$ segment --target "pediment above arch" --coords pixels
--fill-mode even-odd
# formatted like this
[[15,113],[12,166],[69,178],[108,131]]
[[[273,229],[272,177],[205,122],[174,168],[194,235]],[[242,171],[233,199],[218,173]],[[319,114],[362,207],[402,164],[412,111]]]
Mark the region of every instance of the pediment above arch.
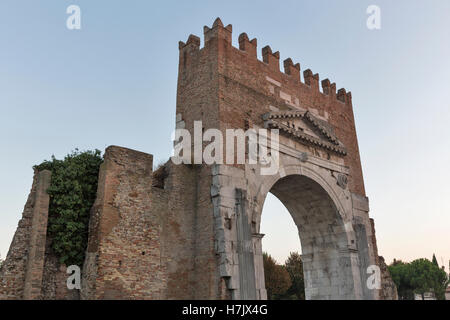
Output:
[[327,122],[314,116],[310,111],[289,111],[285,112],[270,112],[263,115],[264,124],[266,129],[280,129],[280,134],[296,140],[304,144],[328,150],[343,156],[347,155],[347,150],[343,143],[338,139],[334,131],[334,128]]

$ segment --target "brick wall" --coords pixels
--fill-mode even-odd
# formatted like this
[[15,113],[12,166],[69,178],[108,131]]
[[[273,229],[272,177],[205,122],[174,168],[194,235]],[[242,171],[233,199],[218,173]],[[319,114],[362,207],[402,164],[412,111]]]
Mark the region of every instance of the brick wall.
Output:
[[290,58],[284,61],[284,72],[280,72],[279,52],[273,53],[269,45],[262,49],[263,62],[257,59],[257,39],[250,41],[246,33],[239,35],[239,48],[232,46],[232,25],[225,26],[218,18],[211,28],[205,27],[204,32],[205,45],[200,49],[200,39],[192,34],[186,43],[180,43],[180,56],[177,103],[177,114],[181,114],[186,123],[186,129],[191,130],[193,120],[202,120],[205,128],[232,129],[240,128],[245,129],[247,121],[250,127],[263,127],[262,114],[272,111],[271,106],[283,110],[293,110],[306,109],[325,119],[334,127],[337,137],[344,143],[348,152],[344,160],[346,165],[350,168],[349,185],[350,191],[365,196],[364,185],[353,112],[351,93],[342,88],[336,92],[336,85],[327,79],[321,81],[322,91],[319,86],[319,76],[308,69],[303,72],[303,83],[300,77],[301,72],[299,64],[294,64]]
[[165,298],[166,287],[165,272],[165,266],[162,260],[161,245],[162,213],[158,207],[153,205],[152,198],[152,174],[153,156],[125,148],[113,147],[108,147],[105,153],[105,159],[100,170],[97,199],[92,210],[90,224],[87,254],[83,272],[83,286],[82,297],[86,299],[160,299]]
[[51,176],[51,172],[47,170],[43,170],[34,174],[32,187],[22,215],[5,261],[0,270],[0,299],[38,299],[42,298],[42,294],[41,290],[44,271],[44,263],[48,213],[49,197],[46,191],[50,184]]
[[80,296],[79,290],[75,289],[69,290],[67,287],[67,280],[69,276],[66,272],[66,266],[60,263],[58,258],[51,248],[52,239],[47,236],[46,245],[46,250],[44,264],[44,270],[42,282],[42,299],[47,300],[79,300]]
[[201,167],[183,165],[177,166],[169,162],[165,165],[167,175],[162,184],[158,179],[157,187],[153,186],[152,163],[153,156],[121,147],[110,147],[106,150],[104,163],[100,170],[97,198],[91,213],[88,249],[83,271],[82,299],[196,299],[220,298],[219,285],[222,281],[217,274],[212,225],[208,222],[212,210],[210,202],[210,185],[206,179],[200,181],[198,177],[205,173]]

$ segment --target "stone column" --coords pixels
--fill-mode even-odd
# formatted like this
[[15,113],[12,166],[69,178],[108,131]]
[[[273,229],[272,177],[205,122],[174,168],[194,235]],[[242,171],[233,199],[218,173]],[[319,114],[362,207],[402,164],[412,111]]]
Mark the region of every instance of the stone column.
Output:
[[247,214],[247,209],[245,201],[246,196],[244,190],[236,188],[236,220],[237,242],[237,253],[239,265],[239,272],[240,286],[239,284],[240,295],[239,299],[244,300],[256,300],[255,268],[254,261],[253,242],[251,228]]
[[264,235],[265,234],[253,234],[254,258],[255,271],[256,287],[256,298],[259,300],[267,300],[267,292],[265,286],[265,279],[263,259],[262,242]]

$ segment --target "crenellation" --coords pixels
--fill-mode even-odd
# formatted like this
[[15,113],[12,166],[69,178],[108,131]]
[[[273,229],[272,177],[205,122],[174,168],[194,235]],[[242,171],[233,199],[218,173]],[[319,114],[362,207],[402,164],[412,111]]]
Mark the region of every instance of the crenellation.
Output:
[[200,38],[197,36],[190,34],[186,43],[185,43],[181,41],[179,43],[179,49],[181,50],[186,48],[190,49],[199,50],[200,46]]
[[345,88],[341,88],[340,90],[339,88],[337,95],[337,99],[342,102],[345,103],[347,102],[347,95],[346,90]]
[[336,83],[331,83],[330,90],[332,96],[336,97]]
[[303,73],[305,84],[310,86],[311,82],[311,78],[313,77],[313,73],[312,73],[311,69],[308,69],[303,72]]
[[245,33],[241,33],[238,40],[239,42],[239,50],[247,52],[251,56],[255,58],[257,58],[257,39],[255,38],[250,41],[247,34]]
[[296,81],[300,82],[300,64],[298,63],[297,62],[294,66],[292,59],[290,58],[288,58],[284,60],[284,70],[285,74],[290,75]]
[[305,84],[318,91],[319,91],[319,76],[317,73],[315,74],[310,70],[312,69],[308,69],[304,71],[304,78]]
[[322,86],[323,94],[329,96],[336,98],[336,85],[335,83],[331,83],[329,79],[326,79],[321,82]]
[[197,36],[191,34],[188,38],[186,45],[192,45],[193,48],[199,49],[200,45],[200,38]]
[[321,82],[323,94],[328,95],[330,95],[331,88],[329,87],[331,87],[331,83],[329,79],[328,78],[321,81]]
[[230,24],[225,27],[224,26],[220,18],[216,18],[216,19],[213,24],[212,28],[210,28],[206,26],[204,26],[204,33],[205,47],[209,45],[208,44],[211,40],[216,39],[220,39],[224,40],[231,45],[232,41],[232,25]]
[[213,28],[220,26],[220,27],[224,27],[224,26],[220,18],[218,17],[217,17],[214,22],[213,24]]
[[[279,51],[273,52],[269,44],[262,49],[262,61],[257,58],[257,38],[250,40],[247,33],[243,32],[238,37],[239,47],[237,48],[232,45],[232,24],[225,26],[219,17],[213,23],[212,27],[204,26],[204,47],[208,47],[211,43],[211,40],[220,40],[224,41],[224,45],[236,50],[247,53],[249,57],[254,58],[270,68],[272,77],[279,79],[286,79],[286,81],[294,81],[298,86],[298,90],[302,91],[302,86],[306,85],[321,95],[334,97],[338,100],[345,103],[351,102],[351,96],[346,93],[344,95],[336,93],[336,83],[331,83],[329,79],[325,79],[319,86],[319,74],[314,74],[309,68],[303,72],[304,83],[302,82],[301,75],[300,63],[294,64],[291,58],[288,58],[283,61],[284,71],[280,71],[280,55]],[[179,41],[180,55],[180,61],[185,67],[189,62],[189,58],[186,54],[187,51],[192,55],[201,51],[200,44],[200,38],[194,35],[190,35],[186,43]],[[240,59],[244,59],[243,55]],[[275,72],[278,76],[272,73]],[[202,54],[209,54],[205,52]]]
[[262,50],[262,52],[263,62],[267,64],[269,68],[275,71],[280,71],[279,62],[280,55],[279,51],[273,53],[271,47],[269,46],[265,46]]
[[347,98],[347,103],[350,104],[352,103],[352,93],[349,91],[346,96]]
[[200,38],[196,36],[191,34],[188,38],[187,42],[185,43],[181,41],[179,43],[179,66],[185,68],[193,61],[192,57],[196,56],[199,51],[200,47]]

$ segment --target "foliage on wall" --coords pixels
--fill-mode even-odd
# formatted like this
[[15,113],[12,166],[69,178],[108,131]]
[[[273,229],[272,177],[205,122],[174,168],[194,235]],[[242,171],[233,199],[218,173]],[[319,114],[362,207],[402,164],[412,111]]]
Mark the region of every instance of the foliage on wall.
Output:
[[48,228],[48,236],[52,241],[51,246],[54,252],[58,257],[60,262],[67,265],[77,265],[81,267],[83,263],[87,244],[90,210],[95,200],[98,181],[98,175],[100,166],[103,161],[100,150],[80,152],[78,149],[69,154],[62,160],[58,160],[53,155],[50,161],[46,161],[34,167],[37,171],[46,170],[52,171],[51,185],[47,191],[50,197]]

